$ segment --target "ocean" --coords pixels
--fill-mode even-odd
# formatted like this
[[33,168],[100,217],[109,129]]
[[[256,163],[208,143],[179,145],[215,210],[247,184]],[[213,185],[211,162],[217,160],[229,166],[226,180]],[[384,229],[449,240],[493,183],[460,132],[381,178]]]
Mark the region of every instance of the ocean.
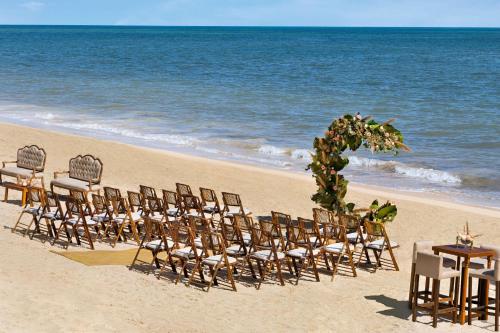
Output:
[[500,29],[388,28],[186,27],[41,26],[0,26],[0,121],[9,122],[203,156],[305,173],[314,137],[322,135],[332,120],[346,113],[362,113],[382,122],[393,117],[412,152],[398,154],[372,154],[367,151],[345,152],[351,158],[346,173],[351,182],[378,185],[409,191],[443,193],[457,201],[489,206],[500,206]]

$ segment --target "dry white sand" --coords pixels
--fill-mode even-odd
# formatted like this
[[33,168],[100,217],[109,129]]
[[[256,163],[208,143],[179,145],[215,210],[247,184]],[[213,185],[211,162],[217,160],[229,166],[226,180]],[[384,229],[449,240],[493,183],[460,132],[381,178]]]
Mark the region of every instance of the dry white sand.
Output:
[[[473,231],[482,234],[478,243],[500,243],[500,211],[462,205],[439,200],[429,195],[418,196],[372,187],[350,186],[348,198],[363,207],[376,198],[393,200],[397,203],[399,213],[396,220],[387,227],[391,238],[402,245],[396,252],[401,271],[379,271],[374,274],[359,269],[357,278],[341,276],[331,283],[329,275],[321,274],[321,282],[302,279],[297,287],[288,282],[282,287],[270,281],[257,290],[246,284],[237,283],[238,293],[215,287],[208,294],[198,288],[175,285],[168,279],[157,280],[154,276],[131,271],[121,266],[85,266],[49,252],[52,246],[10,232],[21,209],[16,202],[0,203],[0,332],[7,332],[101,332],[114,331],[183,332],[229,331],[236,332],[280,331],[345,332],[430,331],[430,317],[423,316],[413,323],[406,305],[412,245],[415,240],[431,239],[439,243],[453,243],[458,230],[468,221]],[[47,184],[53,171],[66,169],[69,158],[83,152],[98,155],[104,162],[103,184],[137,190],[140,183],[173,190],[175,182],[188,183],[194,188],[201,186],[214,188],[217,192],[226,191],[240,193],[245,204],[257,215],[269,215],[271,210],[287,212],[293,216],[311,217],[313,204],[309,198],[315,189],[313,179],[307,176],[139,148],[122,144],[60,134],[0,123],[0,160],[13,160],[18,147],[28,144],[39,144],[49,153],[46,167]],[[491,318],[489,323],[474,321],[472,327],[440,322],[436,331],[484,332],[493,330]],[[19,201],[19,194],[14,192],[10,199]],[[110,245],[98,244],[99,249],[108,249]]]

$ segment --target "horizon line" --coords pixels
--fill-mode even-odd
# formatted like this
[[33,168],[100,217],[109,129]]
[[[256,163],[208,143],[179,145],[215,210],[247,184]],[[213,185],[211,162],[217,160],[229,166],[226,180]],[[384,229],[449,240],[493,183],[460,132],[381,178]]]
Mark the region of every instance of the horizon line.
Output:
[[342,26],[300,25],[163,25],[123,24],[8,24],[0,23],[0,26],[42,26],[40,27],[48,26],[71,27],[163,27],[167,28],[171,27],[200,28],[397,28],[420,29],[499,29],[500,26],[364,26],[348,25]]

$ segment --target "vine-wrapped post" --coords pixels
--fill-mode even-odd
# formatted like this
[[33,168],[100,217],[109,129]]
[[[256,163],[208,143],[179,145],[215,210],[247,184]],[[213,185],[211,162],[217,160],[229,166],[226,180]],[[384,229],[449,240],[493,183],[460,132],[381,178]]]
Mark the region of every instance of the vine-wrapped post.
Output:
[[[342,157],[342,153],[348,148],[352,151],[356,151],[361,146],[368,148],[373,152],[393,152],[397,154],[400,149],[410,150],[404,143],[402,133],[392,126],[393,119],[380,124],[368,117],[363,118],[359,113],[354,116],[348,114],[338,119],[334,120],[325,133],[324,137],[314,139],[314,154],[312,154],[312,162],[307,166],[313,173],[318,189],[316,193],[312,196],[312,200],[325,209],[339,213],[353,212],[354,203],[345,203],[344,199],[347,192],[348,181],[339,173],[349,162],[348,157]],[[394,219],[397,212],[396,206],[388,202],[380,207],[376,199],[370,208],[367,218],[371,220],[388,221]]]

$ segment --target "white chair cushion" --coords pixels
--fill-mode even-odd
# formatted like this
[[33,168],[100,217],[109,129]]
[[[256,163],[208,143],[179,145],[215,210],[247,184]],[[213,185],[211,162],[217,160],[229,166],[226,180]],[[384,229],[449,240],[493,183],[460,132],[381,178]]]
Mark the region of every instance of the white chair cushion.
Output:
[[[241,214],[241,211],[239,207],[231,206],[230,206],[226,212],[225,211],[224,216],[228,217],[232,217],[235,214]],[[243,208],[244,213],[245,215],[249,215],[253,213],[248,209],[246,208]]]
[[194,258],[195,256],[193,251],[191,247],[183,247],[185,248],[178,249],[173,252],[174,257],[175,256],[178,256],[187,259]]
[[[120,214],[113,220],[118,223],[123,223],[125,218],[127,217],[127,221],[128,219],[127,214]],[[136,221],[142,219],[141,213],[139,212],[133,212],[131,215],[133,220]]]
[[[212,266],[221,265],[225,265],[224,257],[221,255],[212,255],[214,256],[210,256],[202,260],[202,263],[208,265]],[[234,264],[238,261],[235,258],[231,257],[227,257],[229,264]]]
[[23,212],[26,213],[34,215],[38,215],[41,214],[42,210],[37,206],[33,207],[28,207],[23,209]]
[[[382,239],[381,239],[368,243],[367,247],[370,248],[378,250],[382,249],[382,244],[383,246],[384,240]],[[390,244],[392,248],[394,248],[399,247],[399,244],[393,241],[390,241]],[[385,244],[385,249],[389,248],[388,247],[388,244]]]
[[[262,250],[255,252],[250,255],[251,257],[256,259],[268,261],[270,260],[274,260],[275,258],[271,250]],[[277,252],[277,257],[279,261],[285,257],[285,254],[281,252]]]
[[233,245],[227,248],[226,249],[227,254],[230,255],[244,255],[245,253],[244,249],[241,245],[235,244],[237,245]]
[[324,250],[327,252],[332,253],[342,253],[344,249],[344,243],[334,243],[332,244],[331,244],[324,246]]
[[[307,249],[305,248],[295,248],[297,249],[293,249],[286,252],[287,255],[298,258],[302,258],[306,257],[307,251]],[[315,255],[319,254],[320,250],[321,249],[313,249],[312,251],[313,255]]]
[[[89,189],[88,182],[82,181],[77,179],[69,178],[57,178],[51,181],[51,186],[58,187],[66,189],[70,189],[84,191],[88,191]],[[100,187],[97,185],[92,185],[92,190],[98,190]]]
[[251,242],[251,234],[246,232],[242,232],[242,234],[243,242],[246,244],[244,245],[249,245]]
[[[68,219],[64,222],[74,225],[78,223],[83,224],[83,220],[76,217],[72,217],[74,218]],[[97,222],[90,220],[86,220],[86,222],[88,226],[92,226],[97,224]]]
[[57,219],[59,217],[56,214],[56,212],[47,212],[43,214],[42,217],[45,218],[53,220]]
[[[164,248],[165,244],[162,241],[162,239],[159,239],[151,241],[147,243],[146,243],[144,247],[151,250],[155,251],[157,250],[161,247],[162,248]],[[175,243],[171,240],[167,239],[167,244],[168,248],[171,248],[174,244]]]
[[[0,170],[0,174],[12,177],[28,178],[32,176],[33,175],[32,170],[21,168],[14,166],[8,166],[10,167],[5,167],[1,169]],[[41,176],[44,174],[40,173],[35,173],[36,176]]]
[[170,208],[167,210],[167,214],[170,216],[174,217],[178,215],[179,210],[176,208]]
[[99,214],[94,214],[94,217],[93,215],[92,220],[97,222],[99,223],[104,222],[108,220],[109,220],[107,213],[101,213]]
[[202,249],[203,248],[203,244],[201,238],[202,237],[198,237],[194,239],[194,241],[196,248]]

